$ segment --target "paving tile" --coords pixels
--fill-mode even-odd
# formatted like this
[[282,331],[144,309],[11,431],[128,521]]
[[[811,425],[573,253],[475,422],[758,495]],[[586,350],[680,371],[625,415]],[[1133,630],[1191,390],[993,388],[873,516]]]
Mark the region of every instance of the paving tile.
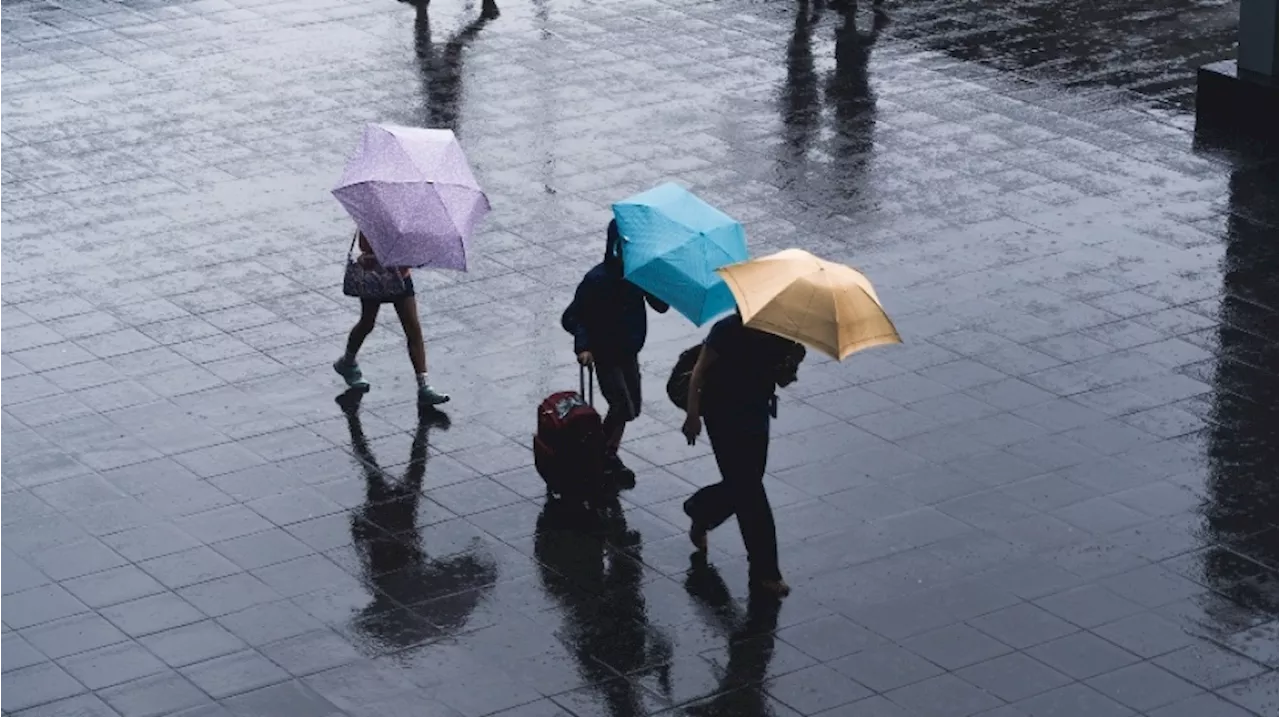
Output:
[[884,643],[884,639],[840,615],[831,615],[783,629],[777,633],[779,638],[793,645],[818,660],[829,661],[852,653],[874,648]]
[[207,696],[178,673],[170,673],[148,677],[103,690],[99,696],[124,717],[155,717],[200,705],[209,701]]
[[5,632],[2,639],[3,651],[3,659],[8,670],[14,670],[38,664],[46,661],[49,659],[33,647],[16,632]]
[[877,695],[841,706],[821,713],[822,717],[851,717],[857,715],[863,715],[867,717],[905,717],[910,714],[905,709],[882,696]]
[[1141,662],[1100,675],[1086,682],[1090,687],[1135,710],[1148,712],[1155,708],[1202,693],[1201,689],[1148,662]]
[[226,704],[231,713],[243,717],[267,717],[271,716],[308,717],[325,717],[339,713],[336,707],[310,689],[298,682],[282,682],[282,683],[245,693],[226,700]]
[[878,692],[886,692],[942,674],[943,670],[911,652],[892,645],[884,645],[838,659],[828,663],[837,671]]
[[63,582],[62,585],[89,607],[100,608],[162,592],[164,588],[148,575],[132,565],[127,565]]
[[913,714],[922,715],[948,715],[965,716],[975,714],[1000,705],[1000,700],[952,675],[945,674],[905,687],[884,694],[888,699],[906,708]]
[[132,641],[85,652],[60,660],[59,665],[89,689],[95,690],[169,671],[167,667],[144,648]]
[[281,527],[306,520],[342,512],[342,507],[313,489],[304,489],[288,493],[264,497],[250,502],[247,506],[267,521]]
[[871,695],[871,691],[823,664],[810,667],[775,678],[768,682],[765,689],[775,699],[805,714],[812,714],[855,701]]
[[1210,643],[1200,641],[1153,659],[1155,664],[1205,689],[1217,689],[1232,683],[1250,678],[1266,670],[1265,666]]
[[1069,677],[1022,653],[1012,653],[972,665],[956,671],[955,675],[1007,702],[1015,702],[1064,685],[1072,681]]
[[126,634],[133,638],[204,620],[206,615],[174,593],[164,592],[128,602],[119,603],[100,611],[101,615]]
[[1194,642],[1194,638],[1182,630],[1174,623],[1157,614],[1148,612],[1136,614],[1093,629],[1095,633],[1135,654],[1148,658],[1171,652]]
[[346,584],[354,584],[354,579],[340,569],[337,565],[320,555],[311,555],[252,570],[253,575],[278,593],[286,597],[292,597],[323,588],[330,588]]
[[140,643],[171,667],[181,667],[235,652],[246,647],[245,643],[213,621],[203,621],[173,628],[139,638]]
[[1011,648],[964,624],[955,624],[912,637],[902,642],[902,646],[911,651],[948,670],[954,670],[1010,652]]
[[19,669],[5,670],[2,680],[3,684],[2,697],[5,710],[14,712],[29,707],[52,702],[76,695],[85,691],[85,687],[56,664],[47,662]]
[[296,636],[321,628],[322,624],[310,616],[300,612],[294,604],[286,600],[281,600],[276,602],[259,604],[218,618],[216,622],[249,644],[255,647],[287,638]]
[[1051,514],[1082,530],[1086,530],[1090,533],[1105,534],[1142,524],[1149,520],[1147,516],[1111,499],[1112,498],[1100,497],[1088,498],[1055,511]]
[[33,565],[55,580],[64,580],[120,566],[126,563],[124,558],[97,540],[85,540],[49,548],[32,554],[30,558]]
[[1091,628],[1140,611],[1140,606],[1098,585],[1084,585],[1036,600],[1035,604],[1081,627]]
[[1030,603],[1021,603],[968,620],[968,623],[1003,643],[1017,649],[1023,649],[1071,634],[1078,629],[1069,623]]
[[177,591],[181,598],[211,617],[219,617],[225,614],[236,612],[252,606],[278,600],[284,597],[255,577],[247,573],[237,573],[227,576],[189,586]]
[[4,596],[4,623],[12,628],[19,629],[86,612],[89,608],[59,585],[49,584]]
[[250,570],[308,555],[314,551],[279,528],[266,531],[215,543],[210,546],[243,570]]
[[353,662],[360,658],[360,653],[343,637],[329,630],[322,629],[308,632],[263,645],[259,649],[270,660],[297,677],[302,677]]
[[56,659],[92,649],[124,641],[128,638],[98,614],[83,614],[46,623],[24,630],[19,634],[48,657]]
[[243,651],[197,663],[181,669],[182,674],[216,700],[270,685],[286,681],[289,677],[287,673],[255,651]]
[[1156,709],[1148,713],[1152,717],[1245,717],[1251,713],[1211,693],[1203,693]]
[[344,711],[357,709],[364,705],[377,703],[399,697],[414,698],[430,705],[432,701],[400,672],[368,660],[363,660],[322,672],[302,680],[304,684]]
[[170,554],[197,547],[200,542],[168,523],[156,523],[103,536],[102,540],[130,561],[141,561]]
[[137,565],[169,589],[177,589],[237,573],[239,569],[232,563],[208,547],[201,547],[144,561]]
[[78,696],[47,703],[40,706],[27,709],[20,713],[25,717],[117,717],[118,713],[96,696],[88,694],[83,694]]
[[1076,679],[1084,679],[1115,670],[1138,661],[1136,656],[1088,632],[1079,632],[1029,648],[1026,653],[1044,663]]
[[1198,585],[1176,574],[1157,565],[1138,568],[1101,580],[1101,586],[1113,593],[1133,602],[1148,608],[1159,607],[1198,593]]
[[1074,683],[1015,703],[1013,707],[1024,714],[1048,717],[1066,717],[1070,715],[1104,715],[1108,717],[1124,717],[1137,714],[1132,710],[1081,683]]

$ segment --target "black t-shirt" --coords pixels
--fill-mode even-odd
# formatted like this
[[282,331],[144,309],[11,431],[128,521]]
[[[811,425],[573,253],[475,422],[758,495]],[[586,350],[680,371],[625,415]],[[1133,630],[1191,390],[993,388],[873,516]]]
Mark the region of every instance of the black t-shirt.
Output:
[[775,394],[778,366],[795,345],[791,340],[744,326],[740,315],[736,313],[719,321],[713,326],[704,343],[714,351],[717,357],[707,370],[702,391],[702,409],[704,414],[729,414],[741,412],[769,411],[770,398]]

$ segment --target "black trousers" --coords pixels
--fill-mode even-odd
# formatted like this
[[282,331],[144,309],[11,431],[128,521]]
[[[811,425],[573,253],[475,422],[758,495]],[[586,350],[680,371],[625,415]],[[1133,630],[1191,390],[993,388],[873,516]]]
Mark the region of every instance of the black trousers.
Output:
[[763,410],[729,415],[707,415],[704,419],[707,432],[722,478],[721,482],[699,489],[685,504],[685,511],[695,523],[709,531],[733,516],[737,517],[749,562],[751,579],[758,581],[781,580],[775,522],[763,481],[766,468],[769,436],[769,414]]

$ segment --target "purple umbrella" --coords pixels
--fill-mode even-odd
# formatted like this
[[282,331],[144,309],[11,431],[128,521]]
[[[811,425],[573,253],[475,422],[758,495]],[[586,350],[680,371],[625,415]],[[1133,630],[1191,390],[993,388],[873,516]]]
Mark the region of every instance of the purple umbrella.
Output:
[[477,183],[453,131],[445,129],[429,129],[370,124],[366,125],[358,151],[347,163],[342,177],[333,192],[368,240],[380,264],[387,267],[435,267],[467,271],[467,241],[491,205]]

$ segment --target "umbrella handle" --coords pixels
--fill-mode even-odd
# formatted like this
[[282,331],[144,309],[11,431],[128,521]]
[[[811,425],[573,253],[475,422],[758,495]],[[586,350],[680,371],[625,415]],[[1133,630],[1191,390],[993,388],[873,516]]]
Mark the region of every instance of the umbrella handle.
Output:
[[594,367],[590,365],[585,366],[580,366],[580,395],[587,400],[589,405],[594,406]]

